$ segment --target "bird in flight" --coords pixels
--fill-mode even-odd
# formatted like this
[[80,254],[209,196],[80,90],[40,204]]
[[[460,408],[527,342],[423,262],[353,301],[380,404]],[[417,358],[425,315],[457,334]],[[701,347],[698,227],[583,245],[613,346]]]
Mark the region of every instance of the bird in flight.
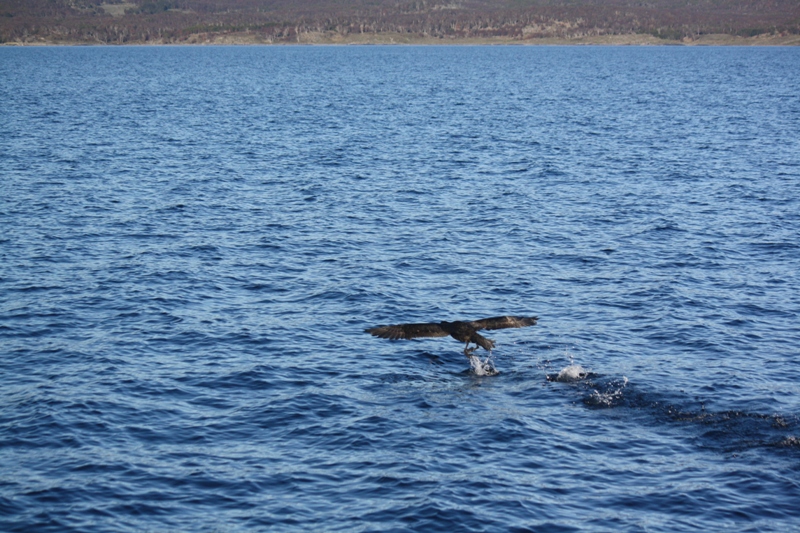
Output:
[[[482,330],[491,330],[532,326],[537,323],[538,317],[501,316],[472,321],[458,321],[450,322],[444,321],[437,323],[403,324],[382,326],[367,329],[364,331],[380,338],[397,339],[409,339],[423,337],[443,337],[450,336],[457,340],[465,343],[464,354],[469,358],[479,346],[490,352],[495,346],[495,341],[482,336],[477,331]],[[475,347],[470,348],[469,343],[475,343]]]

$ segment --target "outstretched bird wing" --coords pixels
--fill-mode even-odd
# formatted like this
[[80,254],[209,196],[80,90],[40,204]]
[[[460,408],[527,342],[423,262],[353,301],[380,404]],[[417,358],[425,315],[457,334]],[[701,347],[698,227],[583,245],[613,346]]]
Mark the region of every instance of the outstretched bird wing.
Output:
[[502,316],[473,321],[468,324],[479,330],[481,329],[492,330],[508,328],[519,328],[534,325],[537,323],[538,317],[528,317]]
[[365,332],[369,333],[376,337],[392,339],[410,339],[420,337],[445,337],[450,334],[443,330],[438,323],[426,323],[422,324],[404,324],[383,326],[366,329]]

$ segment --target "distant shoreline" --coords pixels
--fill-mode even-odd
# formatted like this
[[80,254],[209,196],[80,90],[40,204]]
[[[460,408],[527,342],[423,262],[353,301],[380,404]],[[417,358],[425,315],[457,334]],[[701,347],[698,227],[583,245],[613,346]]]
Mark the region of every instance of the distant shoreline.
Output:
[[649,34],[598,35],[572,39],[560,38],[540,38],[518,39],[497,37],[487,38],[462,38],[446,39],[391,33],[342,35],[334,33],[309,33],[300,34],[296,41],[271,41],[256,33],[193,34],[179,40],[167,41],[162,40],[128,41],[123,43],[56,40],[41,38],[27,42],[15,41],[0,43],[3,46],[160,46],[247,45],[424,45],[507,45],[530,46],[573,46],[577,45],[598,46],[800,46],[800,34],[776,35],[769,34],[747,37],[725,34],[712,34],[678,40],[662,39]]

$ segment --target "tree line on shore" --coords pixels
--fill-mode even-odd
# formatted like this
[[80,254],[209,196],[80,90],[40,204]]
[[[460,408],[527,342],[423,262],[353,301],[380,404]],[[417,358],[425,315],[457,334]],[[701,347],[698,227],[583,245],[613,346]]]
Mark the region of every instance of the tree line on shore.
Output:
[[669,40],[692,39],[705,34],[724,34],[749,37],[764,34],[800,34],[800,3],[796,0],[410,0],[308,0],[301,2],[290,0],[0,0],[0,42],[100,43],[109,44],[185,42],[192,36],[248,35],[261,42],[299,42],[303,35],[314,33],[345,38],[360,35],[400,34],[415,38],[459,40],[502,38],[516,42],[544,38],[572,39],[606,35],[646,34]]

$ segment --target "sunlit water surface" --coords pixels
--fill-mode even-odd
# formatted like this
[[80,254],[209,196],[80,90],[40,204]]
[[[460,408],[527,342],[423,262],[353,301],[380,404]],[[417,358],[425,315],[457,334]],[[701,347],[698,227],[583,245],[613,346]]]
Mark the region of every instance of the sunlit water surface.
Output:
[[[28,531],[791,531],[800,527],[800,48],[410,47],[0,48],[0,530]],[[472,365],[452,338],[389,342],[362,332],[379,324],[480,318],[504,314],[538,315],[535,327],[489,332],[498,348]]]

